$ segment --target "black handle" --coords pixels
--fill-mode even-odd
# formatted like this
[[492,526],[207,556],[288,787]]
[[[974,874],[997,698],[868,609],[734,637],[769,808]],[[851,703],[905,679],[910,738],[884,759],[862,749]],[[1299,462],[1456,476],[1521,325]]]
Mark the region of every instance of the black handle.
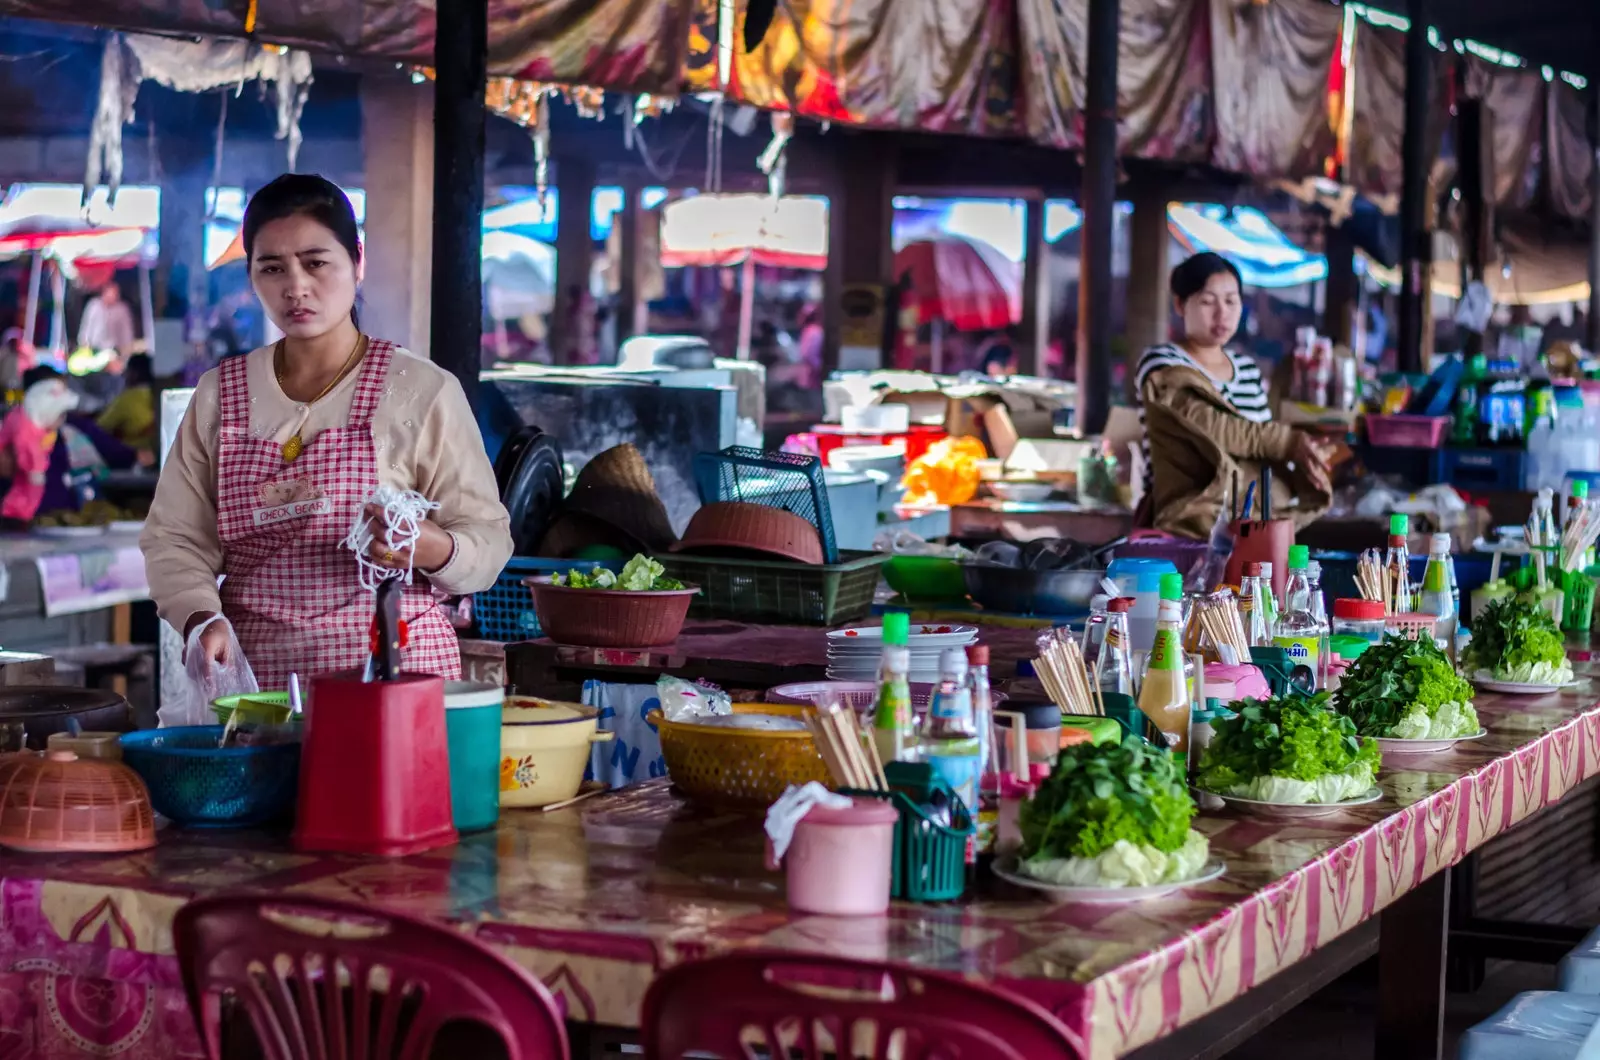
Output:
[[402,588],[398,578],[384,579],[376,591],[376,642],[374,646],[374,679],[381,681],[395,680],[401,673],[400,612],[400,601]]
[[1261,477],[1262,508],[1263,522],[1272,522],[1272,469],[1269,465],[1262,468]]

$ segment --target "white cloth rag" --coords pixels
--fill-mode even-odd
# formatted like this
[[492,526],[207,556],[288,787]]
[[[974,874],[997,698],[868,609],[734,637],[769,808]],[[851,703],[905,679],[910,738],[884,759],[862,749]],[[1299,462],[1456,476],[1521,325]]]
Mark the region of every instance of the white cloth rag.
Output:
[[798,824],[816,805],[831,809],[848,809],[853,803],[850,797],[832,792],[818,782],[812,781],[800,786],[790,786],[769,808],[765,821],[765,830],[771,842],[773,860],[782,861]]

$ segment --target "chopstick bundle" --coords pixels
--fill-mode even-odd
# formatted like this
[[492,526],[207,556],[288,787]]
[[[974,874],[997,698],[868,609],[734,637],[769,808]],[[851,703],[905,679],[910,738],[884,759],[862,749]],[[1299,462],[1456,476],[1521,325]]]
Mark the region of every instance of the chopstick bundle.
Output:
[[1049,695],[1066,713],[1104,715],[1104,704],[1096,683],[1091,681],[1079,643],[1068,631],[1058,628],[1040,634],[1037,641],[1040,653],[1035,662],[1035,670]]
[[1195,608],[1202,634],[1209,640],[1220,662],[1230,665],[1235,665],[1250,658],[1249,643],[1236,597],[1229,591],[1223,590],[1200,597]]
[[1561,570],[1568,572],[1577,570],[1581,564],[1583,556],[1600,538],[1600,505],[1584,503],[1575,517],[1570,519],[1561,537],[1560,552]]
[[1357,562],[1356,579],[1357,587],[1362,599],[1383,601],[1387,604],[1391,598],[1392,585],[1388,571],[1378,550],[1374,549],[1366,549],[1360,555]]
[[[855,711],[842,708],[835,699],[816,709],[805,713],[804,720],[836,786],[865,790],[888,790],[888,784],[875,745],[865,740]],[[871,751],[863,747],[864,741]]]

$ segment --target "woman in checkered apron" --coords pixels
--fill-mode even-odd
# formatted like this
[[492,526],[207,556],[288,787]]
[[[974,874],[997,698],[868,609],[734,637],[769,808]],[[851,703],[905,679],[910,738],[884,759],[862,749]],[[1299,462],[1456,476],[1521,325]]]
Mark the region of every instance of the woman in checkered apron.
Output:
[[474,592],[490,587],[512,551],[508,518],[466,396],[453,375],[359,330],[353,306],[364,268],[355,215],[343,191],[320,177],[286,174],[259,191],[245,212],[242,237],[253,285],[267,315],[285,336],[278,343],[226,361],[203,377],[166,461],[142,541],[152,592],[165,620],[185,633],[204,626],[197,647],[219,663],[228,657],[227,625],[206,622],[219,613],[229,621],[262,689],[283,689],[290,671],[305,676],[360,667],[369,654],[374,597],[360,585],[357,561],[341,544],[365,501],[380,484],[415,490],[438,504],[411,551],[388,549],[379,533],[369,557],[382,566],[416,571],[403,596],[404,670],[460,677],[459,645],[435,595]]

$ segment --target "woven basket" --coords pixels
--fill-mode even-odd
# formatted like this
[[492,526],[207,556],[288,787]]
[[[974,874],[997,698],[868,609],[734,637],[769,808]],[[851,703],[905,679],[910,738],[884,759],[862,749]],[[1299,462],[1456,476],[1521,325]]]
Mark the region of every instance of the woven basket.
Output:
[[[769,731],[697,725],[692,722],[669,722],[659,710],[651,712],[646,720],[658,730],[667,769],[674,784],[691,800],[718,803],[771,803],[791,785],[801,785],[812,780],[831,786],[831,779],[809,731]],[[733,705],[734,712],[802,717],[806,707],[765,703]]]
[[700,590],[696,587],[667,591],[634,591],[599,589],[579,589],[552,585],[548,576],[525,579],[533,594],[534,608],[546,636],[559,643],[591,647],[616,648],[642,648],[670,644],[676,640],[687,617],[690,602]]

